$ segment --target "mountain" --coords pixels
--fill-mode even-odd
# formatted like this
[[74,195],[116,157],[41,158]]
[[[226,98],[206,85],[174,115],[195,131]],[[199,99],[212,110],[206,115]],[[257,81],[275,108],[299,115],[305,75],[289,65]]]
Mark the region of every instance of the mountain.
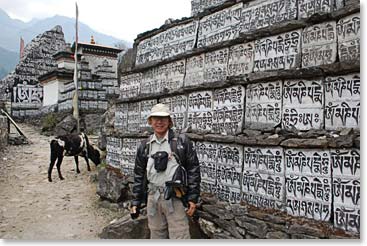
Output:
[[19,53],[9,51],[1,47],[0,48],[0,80],[3,78],[10,72],[14,69],[16,65],[19,61]]
[[[26,45],[38,35],[52,29],[57,25],[63,26],[62,27],[66,42],[71,44],[74,42],[75,32],[75,19],[63,16],[59,16],[57,15],[49,18],[41,19],[33,19],[27,23],[20,20],[13,19],[4,11],[0,8],[0,80],[2,78],[14,69],[19,60],[19,55],[20,37],[22,37]],[[118,47],[126,49],[132,47],[132,43],[95,31],[87,25],[79,21],[79,42],[90,42],[91,36],[94,36],[94,40],[98,44],[109,46],[114,46],[118,44]]]
[[[6,12],[0,9],[0,46],[8,50],[18,52],[19,50],[19,43],[20,37],[24,37],[25,45],[39,34],[51,29],[57,25],[61,25],[65,36],[65,41],[69,43],[73,43],[75,35],[75,19],[63,16],[59,16],[57,15],[49,18],[41,19],[34,19],[29,22],[25,22],[10,18]],[[95,42],[102,45],[113,46],[117,43],[123,44],[127,47],[132,47],[131,43],[114,37],[97,32],[87,25],[79,21],[79,42],[89,42],[93,34]]]

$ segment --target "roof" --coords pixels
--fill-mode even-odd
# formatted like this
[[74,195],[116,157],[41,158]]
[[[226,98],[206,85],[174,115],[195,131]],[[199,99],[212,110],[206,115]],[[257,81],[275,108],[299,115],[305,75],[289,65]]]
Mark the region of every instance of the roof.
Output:
[[74,71],[69,69],[61,68],[63,69],[58,68],[38,77],[38,82],[39,80],[40,84],[44,84],[50,81],[54,78],[59,79],[73,79],[74,73]]
[[[78,42],[78,48],[82,48],[83,52],[88,53],[107,56],[117,57],[117,54],[123,51],[123,49],[120,49],[115,47],[105,46],[97,44],[86,43],[82,42]],[[72,49],[73,52],[75,49],[75,42],[74,42],[71,49]]]

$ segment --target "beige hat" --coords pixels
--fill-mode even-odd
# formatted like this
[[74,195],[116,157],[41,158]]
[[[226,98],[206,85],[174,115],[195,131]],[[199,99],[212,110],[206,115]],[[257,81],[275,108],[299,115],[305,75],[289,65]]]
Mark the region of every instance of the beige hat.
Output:
[[159,103],[161,104],[156,104],[156,105],[152,107],[150,115],[148,117],[148,121],[149,119],[149,118],[153,116],[157,116],[164,117],[171,116],[171,113],[168,107],[164,104]]

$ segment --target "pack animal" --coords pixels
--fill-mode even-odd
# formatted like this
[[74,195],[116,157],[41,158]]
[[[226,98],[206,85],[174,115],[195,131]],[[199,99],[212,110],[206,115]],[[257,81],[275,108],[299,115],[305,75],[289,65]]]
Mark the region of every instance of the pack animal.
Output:
[[74,156],[76,167],[76,172],[80,173],[78,160],[78,156],[84,157],[88,167],[88,171],[91,171],[88,158],[97,166],[101,163],[101,155],[98,149],[94,148],[89,142],[87,135],[83,133],[80,134],[70,134],[62,136],[59,136],[52,140],[50,144],[51,153],[50,160],[50,164],[48,170],[48,181],[52,183],[52,172],[55,162],[57,161],[56,165],[58,172],[59,177],[62,181],[64,179],[61,173],[60,169],[64,156]]

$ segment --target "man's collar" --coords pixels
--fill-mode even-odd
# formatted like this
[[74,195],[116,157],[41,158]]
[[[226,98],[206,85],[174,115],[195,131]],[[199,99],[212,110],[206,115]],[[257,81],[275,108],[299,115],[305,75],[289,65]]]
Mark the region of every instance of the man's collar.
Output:
[[166,140],[168,141],[169,130],[168,130],[165,135],[163,139],[159,140],[158,139],[155,133],[153,135],[150,141],[150,143],[154,142],[155,141],[161,143],[162,143]]

